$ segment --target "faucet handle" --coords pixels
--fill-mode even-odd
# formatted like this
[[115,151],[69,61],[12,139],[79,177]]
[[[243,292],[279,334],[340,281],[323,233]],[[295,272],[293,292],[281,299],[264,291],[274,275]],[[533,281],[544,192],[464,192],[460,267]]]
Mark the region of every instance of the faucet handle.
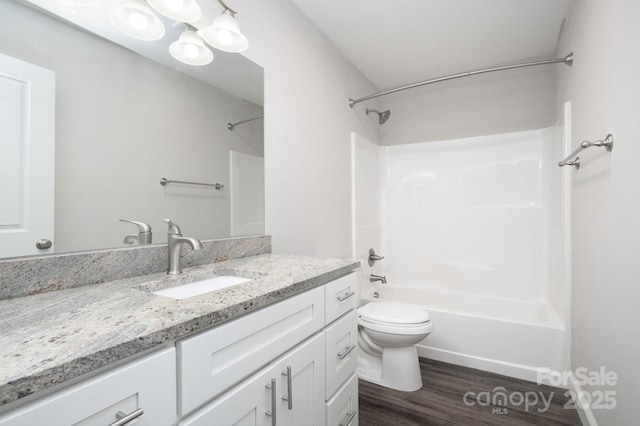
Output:
[[138,227],[138,231],[142,233],[143,232],[147,232],[151,231],[151,227],[147,223],[136,221],[131,220],[119,219],[120,221],[134,224]]
[[168,224],[168,235],[175,235],[180,236],[182,235],[180,227],[178,225],[171,221],[172,220],[168,218],[162,220]]
[[375,251],[372,247],[369,251],[368,262],[369,266],[373,266],[376,261],[379,261],[384,259],[384,256],[382,256],[376,255]]
[[136,221],[121,219],[119,221],[135,224],[138,228],[138,234],[126,235],[122,243],[128,244],[132,244],[137,241],[140,244],[152,244],[152,236],[151,227],[147,223]]

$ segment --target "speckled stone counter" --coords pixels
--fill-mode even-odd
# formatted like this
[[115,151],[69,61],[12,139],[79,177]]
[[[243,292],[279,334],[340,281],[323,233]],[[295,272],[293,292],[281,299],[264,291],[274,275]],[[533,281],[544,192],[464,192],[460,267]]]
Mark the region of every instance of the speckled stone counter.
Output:
[[[0,301],[0,406],[91,372],[154,347],[205,329],[263,307],[345,275],[359,267],[359,261],[265,254],[188,268],[183,275],[175,277],[160,273]],[[177,300],[152,294],[157,290],[219,275],[234,275],[253,279],[246,283],[182,300]]]

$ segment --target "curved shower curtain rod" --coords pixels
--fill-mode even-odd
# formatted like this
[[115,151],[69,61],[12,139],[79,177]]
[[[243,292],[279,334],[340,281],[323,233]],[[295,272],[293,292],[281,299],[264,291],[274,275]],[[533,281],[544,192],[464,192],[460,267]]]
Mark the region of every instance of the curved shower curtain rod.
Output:
[[491,72],[541,65],[560,63],[563,63],[569,66],[572,66],[574,56],[572,52],[562,58],[516,64],[515,64],[465,72],[437,78],[415,83],[369,95],[355,100],[351,98],[349,100],[349,107],[353,108],[358,103],[375,98],[400,91],[422,86],[424,85],[480,74]]
[[236,126],[252,121],[264,118],[264,115],[248,119],[234,123],[228,123],[227,126],[228,130],[233,130]]

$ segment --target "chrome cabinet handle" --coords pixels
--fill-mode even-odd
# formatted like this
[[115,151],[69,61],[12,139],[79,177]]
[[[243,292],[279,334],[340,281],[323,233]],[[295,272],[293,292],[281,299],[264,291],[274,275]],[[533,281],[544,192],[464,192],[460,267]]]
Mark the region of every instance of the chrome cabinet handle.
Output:
[[356,345],[355,344],[345,348],[345,351],[342,353],[338,353],[337,355],[341,360],[348,356],[356,347]]
[[343,294],[345,295],[339,296],[338,295],[337,300],[340,302],[342,302],[346,300],[356,294],[354,293],[356,292],[351,292],[347,293]]
[[276,426],[276,411],[277,407],[276,388],[276,379],[272,377],[270,385],[265,385],[266,388],[271,390],[271,411],[266,411],[266,415],[272,417],[272,426]]
[[292,385],[292,373],[291,366],[287,366],[287,371],[282,373],[282,375],[287,377],[287,397],[283,396],[282,399],[283,400],[288,402],[288,410],[292,410],[293,407],[292,402],[292,392],[293,394]]
[[343,421],[339,422],[339,426],[345,426],[349,425],[355,416],[357,412],[358,411],[354,409],[353,411],[349,412],[346,413],[347,417],[345,421]]
[[144,414],[143,408],[140,408],[128,414],[123,413],[121,410],[116,413],[116,421],[110,424],[109,426],[123,426],[138,418]]

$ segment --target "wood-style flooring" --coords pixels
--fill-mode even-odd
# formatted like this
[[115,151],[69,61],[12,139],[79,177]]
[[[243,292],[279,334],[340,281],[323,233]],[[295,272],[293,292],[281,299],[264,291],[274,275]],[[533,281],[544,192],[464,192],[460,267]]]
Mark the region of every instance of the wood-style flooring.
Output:
[[[414,392],[402,392],[378,386],[362,380],[359,381],[359,426],[394,426],[467,425],[515,426],[522,425],[550,426],[563,425],[582,425],[574,408],[564,408],[569,399],[565,394],[566,390],[541,385],[500,375],[469,368],[421,358],[420,363],[424,386],[421,390]],[[499,397],[502,391],[507,397],[507,403],[503,405],[486,405],[487,398]],[[538,404],[527,408],[520,395],[533,403],[538,398]],[[551,400],[546,410],[540,396],[542,392],[546,401]]]

